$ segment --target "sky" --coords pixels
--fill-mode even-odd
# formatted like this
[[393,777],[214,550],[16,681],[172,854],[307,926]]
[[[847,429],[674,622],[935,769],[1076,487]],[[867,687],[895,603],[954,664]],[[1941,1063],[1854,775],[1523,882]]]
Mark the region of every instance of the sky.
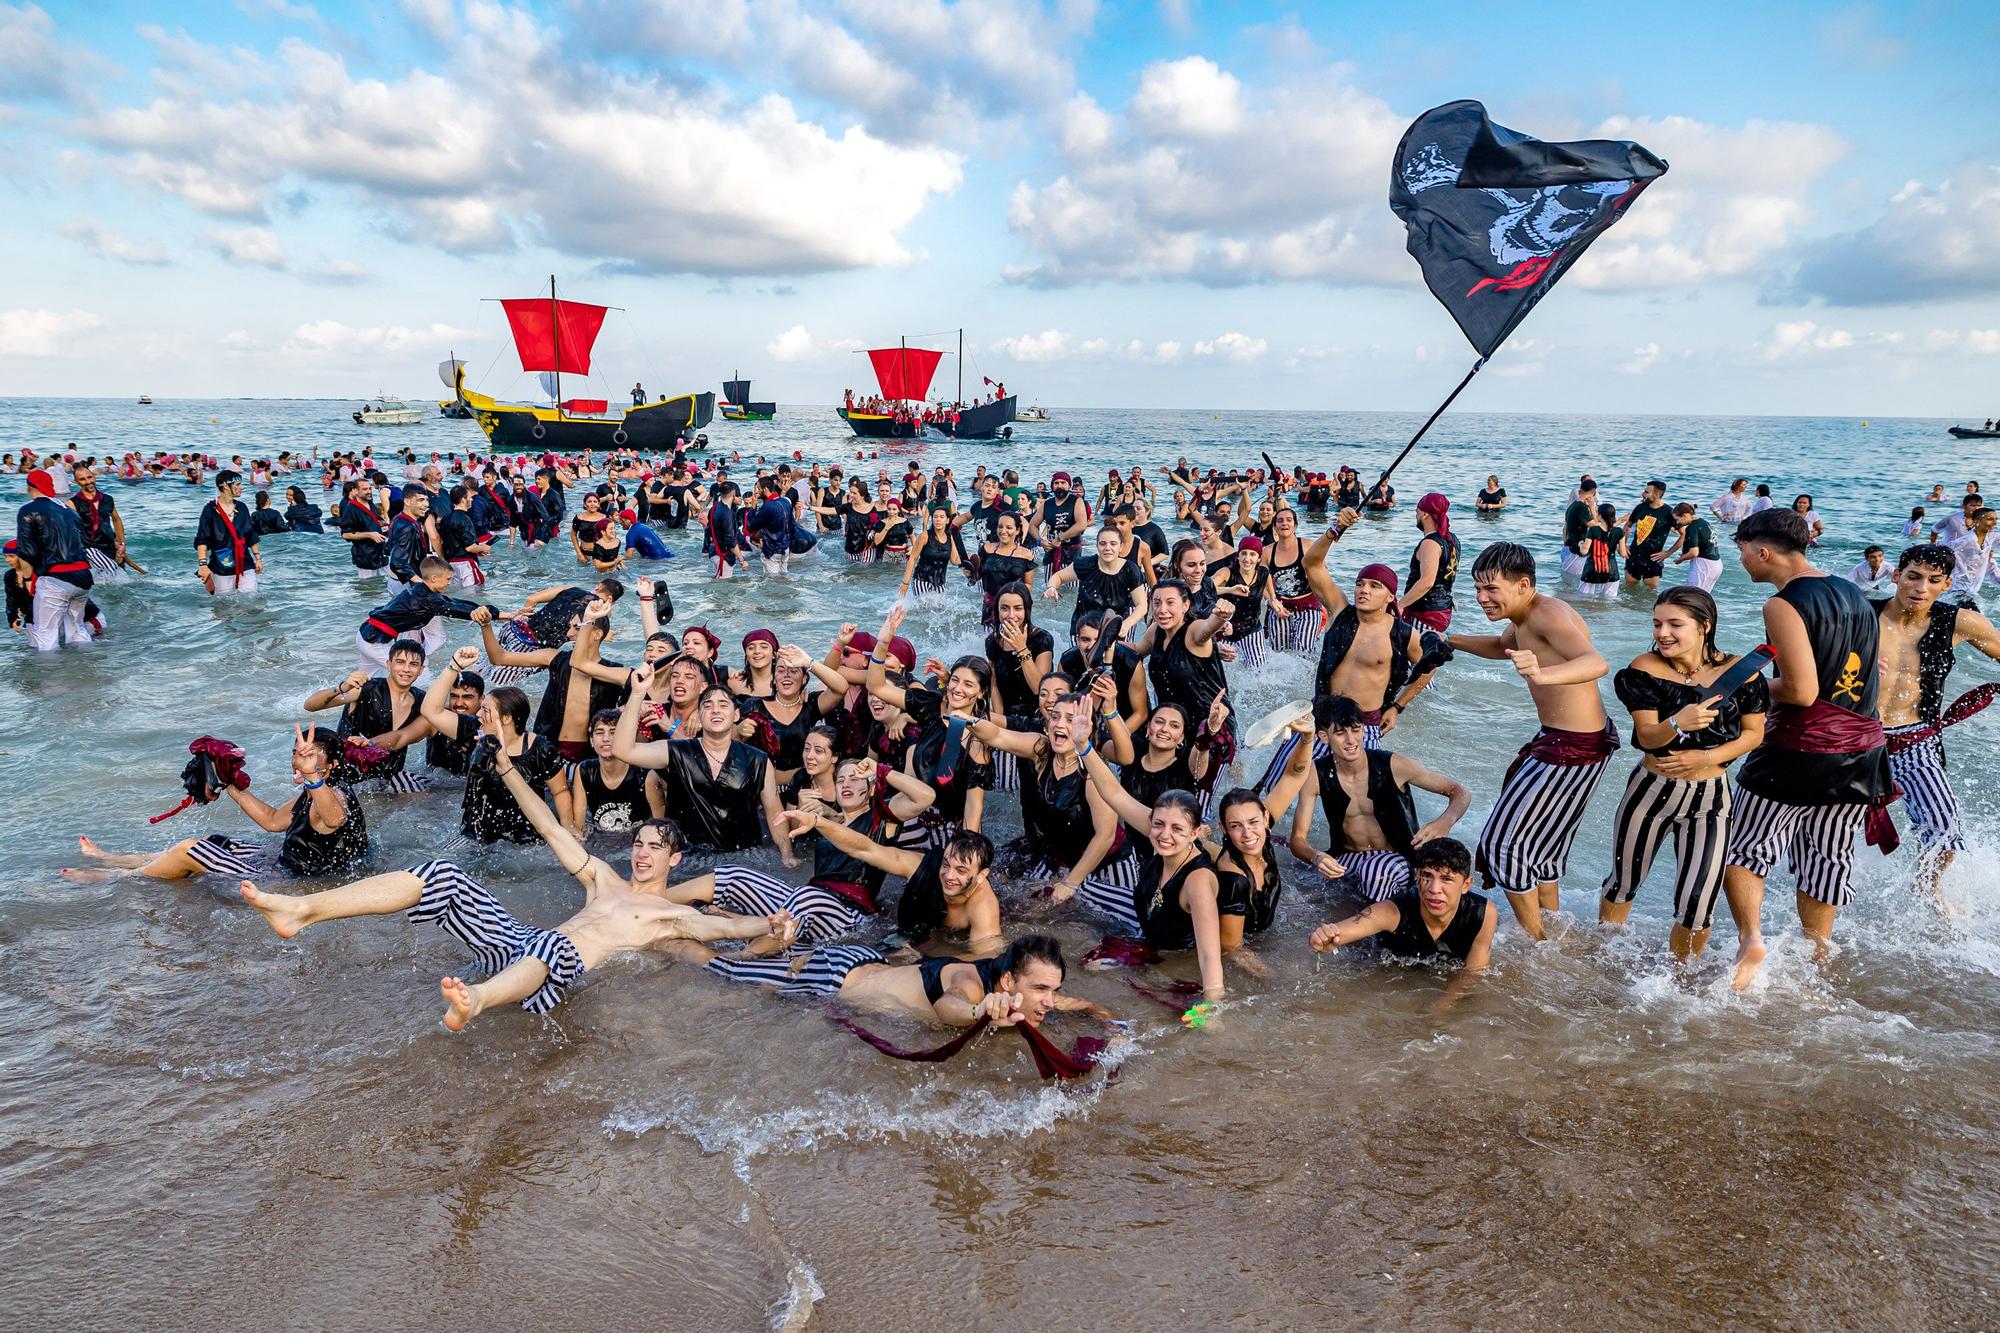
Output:
[[1465,410],[1988,417],[2000,407],[2000,4],[1595,4],[1261,5],[1245,0],[550,0],[530,5],[481,0],[0,3],[0,247],[0,396],[437,396],[436,363],[454,351],[496,397],[530,396],[494,299],[547,291],[616,307],[597,346],[594,393],[712,391],[734,371],[780,403],[826,403],[873,384],[858,349],[910,341],[955,350],[963,328],[967,390],[1002,379],[1026,406],[1424,410],[1443,397],[1475,356],[1425,288],[1386,200],[1391,155],[1409,121],[1438,103],[1476,97],[1499,123],[1540,138],[1632,138],[1671,166],[1524,323],[1461,402]]

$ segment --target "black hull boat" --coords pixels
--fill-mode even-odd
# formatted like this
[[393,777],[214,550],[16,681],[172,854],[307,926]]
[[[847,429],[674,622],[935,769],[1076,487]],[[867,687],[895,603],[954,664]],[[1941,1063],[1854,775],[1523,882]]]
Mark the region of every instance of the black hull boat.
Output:
[[629,409],[621,417],[600,419],[570,416],[556,409],[497,403],[472,393],[473,410],[495,451],[572,453],[587,450],[631,449],[646,452],[670,451],[678,435],[706,427],[714,417],[715,395],[710,393],[690,394]]
[[869,438],[913,438],[919,435],[923,428],[917,421],[887,414],[856,411],[841,407],[838,412],[857,436]]
[[959,439],[992,439],[1000,436],[1003,430],[1016,420],[1017,396],[1011,395],[991,403],[958,408],[955,424],[948,415],[934,425],[947,436]]
[[1984,429],[1953,426],[1948,429],[1948,433],[1957,438],[1966,439],[2000,439],[2000,429]]
[[769,421],[775,418],[776,402],[754,402],[750,400],[751,382],[740,378],[733,378],[724,382],[720,412],[724,419],[734,421]]

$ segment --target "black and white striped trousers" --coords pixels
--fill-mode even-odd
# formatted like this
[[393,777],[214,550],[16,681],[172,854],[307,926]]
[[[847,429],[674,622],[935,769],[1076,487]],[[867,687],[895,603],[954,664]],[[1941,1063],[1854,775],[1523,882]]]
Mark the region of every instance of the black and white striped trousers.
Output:
[[1264,623],[1264,636],[1271,651],[1279,653],[1286,652],[1305,655],[1317,653],[1324,617],[1316,605],[1281,616],[1273,609],[1267,607]]
[[1855,852],[1855,836],[1865,821],[1867,806],[1861,803],[1814,806],[1789,805],[1746,790],[1739,784],[1733,791],[1734,806],[1727,862],[1766,879],[1781,859],[1787,861],[1796,878],[1799,891],[1815,901],[1838,908],[1845,907],[1851,898],[1851,874]]
[[1724,859],[1728,848],[1731,796],[1726,776],[1695,780],[1670,779],[1641,766],[1633,770],[1617,810],[1613,845],[1614,863],[1602,886],[1606,902],[1630,903],[1646,877],[1668,832],[1673,834],[1677,867],[1674,888],[1674,910],[1677,923],[1692,932],[1710,929],[1723,880]]
[[1127,935],[1137,936],[1143,933],[1143,927],[1136,914],[1133,899],[1142,866],[1137,857],[1129,854],[1119,857],[1101,868],[1079,886],[1078,900],[1100,915],[1108,918]]
[[[1901,792],[1911,827],[1926,852],[1962,851],[1965,847],[1958,803],[1947,773],[1941,735],[1933,735],[1901,750],[1891,750],[1888,757],[1891,774]],[[1885,736],[1893,736],[1924,726],[1920,724],[1885,730]]]
[[1487,885],[1518,895],[1535,891],[1539,884],[1559,881],[1566,868],[1568,856],[1590,799],[1609,764],[1609,758],[1585,765],[1554,765],[1526,755],[1505,782],[1479,838],[1475,862]]
[[555,1008],[586,969],[572,941],[559,931],[532,928],[511,915],[491,893],[450,860],[425,862],[408,870],[424,883],[422,896],[406,915],[413,923],[433,922],[466,945],[490,977],[523,958],[534,957],[547,968],[547,980],[520,1005],[531,1013],[544,1014]]
[[789,911],[798,925],[798,942],[809,946],[829,942],[851,933],[861,923],[864,914],[848,900],[815,885],[795,886],[765,872],[740,865],[721,865],[714,869],[713,905],[725,911],[748,916],[769,916],[782,910]]
[[808,956],[793,952],[766,958],[748,958],[724,955],[709,960],[706,969],[727,981],[773,986],[780,997],[823,998],[837,994],[849,973],[861,966],[888,962],[885,956],[872,948],[856,945],[829,945],[813,950]]

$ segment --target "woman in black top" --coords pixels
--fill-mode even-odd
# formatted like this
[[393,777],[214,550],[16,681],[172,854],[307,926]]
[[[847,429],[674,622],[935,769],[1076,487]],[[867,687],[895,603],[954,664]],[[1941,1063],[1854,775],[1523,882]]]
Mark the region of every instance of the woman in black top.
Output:
[[1032,597],[1036,561],[1031,549],[1021,544],[1022,522],[1018,514],[1003,512],[996,521],[997,540],[982,547],[978,577],[985,595],[985,608],[982,615],[982,624],[994,625],[995,605],[1002,589],[1011,584],[1021,584]]
[[1246,669],[1260,667],[1267,659],[1267,643],[1263,629],[1265,603],[1272,586],[1270,570],[1261,562],[1262,542],[1246,534],[1232,560],[1212,566],[1208,580],[1209,606],[1212,610],[1214,599],[1228,599],[1236,608],[1219,638],[1237,652],[1236,665]]
[[496,771],[497,755],[504,748],[531,788],[539,793],[562,765],[555,744],[529,730],[530,707],[526,693],[513,686],[501,686],[485,694],[475,719],[451,712],[448,702],[459,672],[469,670],[479,659],[477,648],[459,648],[424,699],[422,715],[434,732],[452,742],[476,730],[480,737],[468,763],[461,815],[461,835],[488,844],[504,840],[522,844],[539,841],[539,835]]
[[952,514],[944,507],[929,512],[927,524],[912,543],[898,594],[905,597],[913,586],[920,592],[940,593],[944,591],[948,569],[963,566],[963,553],[959,544],[958,531],[951,523]]
[[1476,494],[1475,509],[1482,514],[1494,515],[1505,509],[1508,503],[1506,490],[1501,486],[1497,474],[1489,474],[1486,486]]
[[1726,766],[1761,743],[1770,702],[1767,682],[1760,673],[1723,698],[1710,702],[1707,689],[1738,660],[1716,647],[1716,606],[1708,592],[1683,586],[1659,595],[1653,610],[1655,647],[1618,672],[1613,685],[1633,718],[1633,743],[1645,756],[1632,773],[1616,813],[1613,869],[1604,880],[1599,920],[1622,924],[1663,840],[1671,833],[1676,847],[1675,922],[1669,944],[1676,957],[1689,962],[1705,948],[1722,882],[1732,802]]
[[[1053,635],[1031,623],[1031,592],[1025,581],[1002,585],[995,598],[995,626],[985,640],[985,655],[994,668],[991,711],[1015,731],[1039,732],[1041,723],[1036,695],[1043,677],[1054,670],[1054,644]],[[996,786],[1002,790],[1015,790],[1016,766],[1008,757],[996,755]]]
[[1011,848],[1019,878],[1044,881],[1051,897],[1059,903],[1075,896],[1086,882],[1094,878],[1130,891],[1138,864],[1119,852],[1117,816],[1088,779],[1079,754],[1089,746],[1083,738],[1091,725],[1089,700],[1068,698],[1054,707],[1045,724],[1033,732],[997,726],[991,718],[973,723],[973,733],[996,753],[1014,759],[1018,767],[1023,840]]
[[290,531],[299,532],[324,533],[321,508],[309,501],[302,489],[296,486],[289,486],[286,493],[288,502],[284,517]]

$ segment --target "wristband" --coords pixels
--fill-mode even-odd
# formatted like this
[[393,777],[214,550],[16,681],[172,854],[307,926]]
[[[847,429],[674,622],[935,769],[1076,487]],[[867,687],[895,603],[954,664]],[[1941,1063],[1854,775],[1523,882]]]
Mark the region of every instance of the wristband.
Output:
[[870,663],[874,665],[886,665],[888,659],[885,657],[880,657],[871,655],[869,659]]
[[1094,752],[1094,748],[1089,742],[1083,742],[1078,745],[1076,751],[1080,762],[1090,756]]
[[640,595],[639,600],[643,602],[651,602],[657,599],[651,595]]
[[325,785],[325,780],[321,779],[316,781],[305,782],[301,784],[303,789],[307,791],[316,790]]

